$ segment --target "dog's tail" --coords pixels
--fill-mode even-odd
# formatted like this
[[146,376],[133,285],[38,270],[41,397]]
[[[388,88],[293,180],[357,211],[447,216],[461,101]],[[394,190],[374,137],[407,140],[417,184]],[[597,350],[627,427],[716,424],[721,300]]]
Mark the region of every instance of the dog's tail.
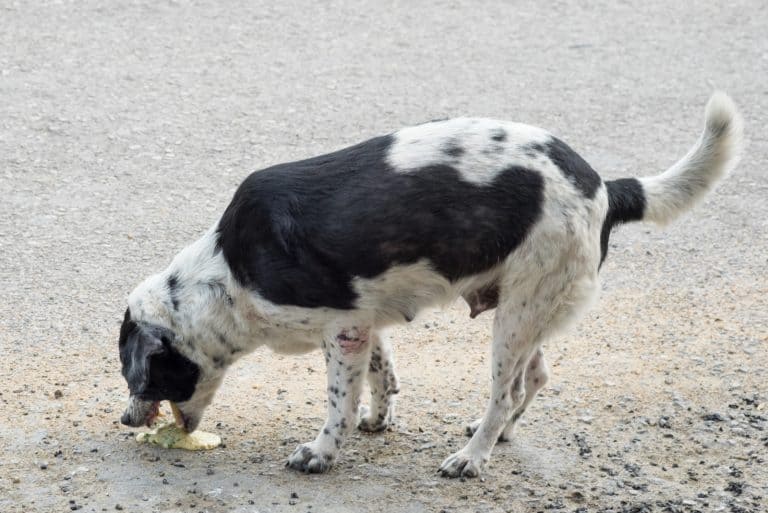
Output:
[[742,120],[733,102],[725,93],[715,92],[708,101],[705,113],[705,127],[697,142],[684,157],[660,175],[650,177],[621,179],[606,182],[609,204],[609,208],[603,228],[602,239],[604,256],[610,231],[614,225],[630,221],[651,221],[661,225],[667,224],[692,207],[710,191],[720,179],[733,169],[738,162],[742,145]]

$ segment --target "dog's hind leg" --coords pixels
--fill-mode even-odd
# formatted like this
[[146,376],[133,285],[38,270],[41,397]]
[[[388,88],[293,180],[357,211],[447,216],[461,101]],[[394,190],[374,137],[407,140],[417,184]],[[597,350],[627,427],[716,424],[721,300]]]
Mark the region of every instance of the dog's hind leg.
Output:
[[367,377],[371,394],[370,408],[360,407],[360,419],[358,426],[360,430],[370,432],[377,432],[385,430],[393,420],[394,412],[394,395],[399,392],[399,383],[394,366],[394,360],[390,343],[384,333],[372,333],[371,338],[371,354]]
[[[535,307],[517,299],[506,298],[496,311],[493,328],[491,396],[483,418],[472,437],[465,447],[447,458],[440,467],[441,475],[448,477],[476,477],[489,460],[493,447],[515,412],[524,404],[526,395],[525,388],[526,370],[530,361],[538,349],[544,323]],[[522,308],[514,308],[522,303]]]
[[354,426],[357,419],[360,395],[366,370],[369,364],[371,349],[371,332],[369,327],[356,326],[342,327],[337,325],[328,329],[323,339],[322,346],[327,365],[328,418],[314,441],[299,445],[289,458],[286,465],[293,469],[311,473],[325,472],[332,466],[349,432]]
[[[525,371],[525,398],[522,404],[514,413],[502,432],[498,439],[499,442],[505,442],[511,440],[517,422],[538,392],[547,383],[549,376],[549,370],[541,348],[539,348],[530,360]],[[469,437],[473,435],[482,421],[482,419],[477,419],[466,427],[466,433]]]

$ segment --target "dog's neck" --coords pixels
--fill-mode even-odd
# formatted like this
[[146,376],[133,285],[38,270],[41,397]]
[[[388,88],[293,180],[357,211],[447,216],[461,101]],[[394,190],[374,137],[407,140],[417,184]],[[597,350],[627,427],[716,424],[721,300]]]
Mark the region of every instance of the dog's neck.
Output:
[[234,283],[223,256],[216,246],[216,228],[211,228],[199,239],[179,252],[165,271],[148,278],[131,293],[128,303],[133,320],[162,325],[174,331],[176,338],[174,343],[181,353],[200,364],[208,364],[214,368],[223,369],[240,356],[250,351],[259,345],[253,336],[253,324],[243,317],[247,314],[241,291]]
[[299,315],[289,309],[294,315],[289,314],[283,309],[261,299],[255,293],[240,286],[231,274],[222,253],[216,245],[216,232],[214,226],[199,239],[179,252],[165,271],[148,278],[131,293],[128,301],[133,320],[162,325],[174,331],[177,337],[174,344],[181,353],[204,367],[212,374],[221,373],[236,360],[264,344],[271,346],[273,340],[289,338],[297,342],[296,352],[308,351],[310,343],[302,343],[303,339],[310,337],[315,327],[304,315]]

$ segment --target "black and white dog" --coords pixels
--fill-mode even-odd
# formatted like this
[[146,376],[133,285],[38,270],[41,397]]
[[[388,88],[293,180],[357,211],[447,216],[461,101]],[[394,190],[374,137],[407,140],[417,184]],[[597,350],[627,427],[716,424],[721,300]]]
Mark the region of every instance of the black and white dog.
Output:
[[[241,184],[220,220],[197,241],[180,252],[166,270],[147,279],[130,294],[119,340],[120,359],[131,397],[121,422],[134,427],[153,421],[160,400],[170,400],[178,404],[188,431],[195,430],[232,362],[263,344],[280,353],[302,353],[320,348],[327,364],[328,417],[315,440],[298,446],[286,463],[297,471],[322,472],[330,468],[351,429],[379,432],[389,425],[398,384],[390,346],[381,329],[412,320],[423,308],[465,298],[473,316],[495,308],[492,342],[492,391],[484,416],[468,428],[473,435],[465,447],[447,458],[439,468],[446,477],[479,476],[497,440],[509,438],[517,420],[549,377],[541,346],[546,339],[579,317],[591,303],[599,287],[598,271],[606,255],[610,232],[616,224],[642,220],[665,224],[696,204],[736,163],[741,145],[741,120],[733,103],[724,93],[715,93],[707,103],[704,133],[687,155],[659,176],[605,181],[567,145],[544,130],[523,124],[485,119],[458,118],[410,127],[329,154],[254,172]],[[362,385],[366,377],[372,393],[370,406],[357,415]]]

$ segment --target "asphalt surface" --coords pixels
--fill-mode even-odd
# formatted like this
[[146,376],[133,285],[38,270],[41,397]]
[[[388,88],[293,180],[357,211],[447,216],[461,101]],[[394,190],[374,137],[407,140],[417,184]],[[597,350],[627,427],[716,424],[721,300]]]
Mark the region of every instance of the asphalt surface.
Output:
[[[0,6],[0,511],[377,511],[760,512],[768,509],[768,283],[768,182],[768,6],[765,2],[563,1],[533,3],[490,1],[357,2],[1,1]],[[397,427],[379,436],[355,435],[331,474],[307,477],[282,468],[295,443],[311,440],[323,417],[323,361],[319,354],[290,359],[259,351],[235,365],[200,428],[222,434],[225,448],[196,455],[141,447],[117,421],[127,396],[117,357],[117,331],[129,290],[217,220],[239,182],[250,172],[274,163],[312,156],[420,121],[462,115],[486,116],[541,125],[562,137],[606,178],[659,173],[686,152],[701,130],[704,103],[714,88],[727,90],[744,114],[748,144],[742,164],[701,207],[664,231],[645,225],[626,227],[613,236],[601,301],[573,333],[544,346],[555,373],[511,443],[498,446],[483,480],[444,480],[434,474],[441,460],[464,443],[463,424],[480,414],[488,390],[488,314],[470,323],[465,305],[429,314],[395,333],[402,388]],[[307,374],[305,379],[285,381],[287,372]]]

